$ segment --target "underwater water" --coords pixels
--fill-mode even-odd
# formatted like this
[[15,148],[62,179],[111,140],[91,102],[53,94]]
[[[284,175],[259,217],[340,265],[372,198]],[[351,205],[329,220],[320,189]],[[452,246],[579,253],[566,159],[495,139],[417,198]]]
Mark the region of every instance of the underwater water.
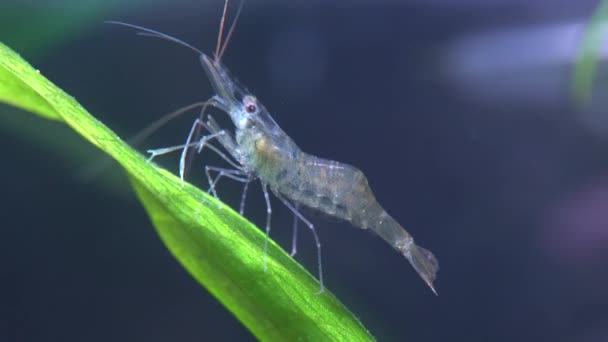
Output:
[[[358,166],[365,173],[379,202],[424,246],[434,252],[440,263],[436,298],[402,257],[377,237],[341,222],[307,211],[323,243],[325,284],[380,341],[608,341],[608,114],[605,97],[606,84],[600,68],[591,100],[580,106],[572,96],[572,73],[583,28],[598,3],[594,1],[348,1],[248,1],[224,56],[224,64],[266,106],[277,123],[306,152]],[[147,216],[117,166],[97,167],[101,154],[64,126],[0,105],[0,143],[4,146],[0,267],[0,341],[104,341],[141,340],[154,341],[251,340],[255,339],[226,309],[187,274],[159,240]],[[169,42],[136,36],[132,30],[104,24],[104,20],[118,20],[145,26],[176,36],[210,53],[214,50],[223,1],[177,1],[170,5],[140,0],[128,6],[115,2],[59,0],[43,4],[4,0],[0,5],[0,38],[123,138],[133,135],[149,123],[178,107],[208,98],[213,92],[194,54]],[[139,151],[183,143],[196,113],[192,112],[164,127],[137,147]],[[273,238],[290,251],[292,217],[290,211],[273,198]],[[300,228],[297,260],[316,275],[316,251],[311,234]],[[266,206],[258,185],[251,188],[245,215],[260,227],[264,224]],[[188,179],[206,189],[202,165],[221,163],[213,154],[196,157]],[[222,200],[237,208],[241,188],[227,181],[218,188]],[[177,174],[177,155],[158,158],[158,163]],[[231,127],[228,118],[214,114],[222,126]]]

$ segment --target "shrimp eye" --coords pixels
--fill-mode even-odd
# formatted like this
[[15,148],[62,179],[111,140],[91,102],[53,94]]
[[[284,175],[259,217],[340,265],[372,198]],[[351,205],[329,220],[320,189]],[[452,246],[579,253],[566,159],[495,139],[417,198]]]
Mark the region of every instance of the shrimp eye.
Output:
[[257,111],[257,106],[254,104],[252,103],[250,103],[245,106],[246,113],[253,113]]
[[243,99],[242,101],[244,105],[244,108],[247,113],[252,114],[258,111],[258,108],[256,104],[256,98],[250,95],[246,95]]

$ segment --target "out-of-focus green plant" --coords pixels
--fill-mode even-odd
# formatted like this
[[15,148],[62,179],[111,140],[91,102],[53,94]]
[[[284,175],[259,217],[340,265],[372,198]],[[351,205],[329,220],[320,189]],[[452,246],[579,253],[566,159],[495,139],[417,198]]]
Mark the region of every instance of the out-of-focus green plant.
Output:
[[601,0],[588,23],[583,35],[573,72],[572,92],[575,100],[580,106],[590,101],[598,63],[598,59],[602,41],[605,36],[606,29],[608,28],[608,0]]
[[156,2],[156,0],[139,0],[131,1],[107,0],[59,0],[40,2],[10,0],[0,3],[0,36],[4,43],[9,45],[33,59],[38,60],[44,57],[55,48],[63,43],[88,32],[91,25],[97,25],[118,11]]

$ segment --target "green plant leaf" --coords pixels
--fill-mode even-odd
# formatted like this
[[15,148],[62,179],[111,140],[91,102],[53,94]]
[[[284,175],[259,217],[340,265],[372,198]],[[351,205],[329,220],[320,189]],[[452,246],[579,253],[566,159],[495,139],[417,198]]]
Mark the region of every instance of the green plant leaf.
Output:
[[353,314],[348,311],[329,291],[316,295],[319,286],[316,280],[271,240],[268,247],[267,272],[264,271],[263,253],[264,235],[260,230],[236,213],[228,206],[217,201],[190,184],[182,184],[176,176],[153,165],[79,105],[75,100],[51,83],[10,49],[0,42],[0,101],[31,111],[48,119],[61,120],[90,142],[111,156],[126,170],[137,193],[161,238],[173,254],[195,279],[215,296],[259,339],[270,341],[320,341],[329,340],[368,341],[374,339]]
[[601,1],[586,26],[575,63],[573,71],[572,93],[575,100],[579,105],[585,104],[590,101],[598,62],[598,57],[602,41],[605,35],[606,28],[608,23],[608,0],[601,0]]

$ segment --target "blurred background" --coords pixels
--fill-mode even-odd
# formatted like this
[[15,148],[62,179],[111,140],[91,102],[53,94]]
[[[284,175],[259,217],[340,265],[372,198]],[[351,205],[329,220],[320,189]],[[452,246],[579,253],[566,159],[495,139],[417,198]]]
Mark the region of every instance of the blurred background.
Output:
[[[436,253],[441,265],[435,298],[403,258],[372,234],[309,212],[324,245],[325,285],[352,310],[380,341],[608,341],[608,119],[605,74],[600,63],[592,93],[575,87],[572,74],[583,30],[599,2],[591,0],[329,1],[247,1],[224,58],[225,65],[262,101],[282,128],[307,152],[358,166],[365,172],[380,203],[426,247]],[[64,126],[0,104],[0,143],[3,147],[0,258],[0,341],[168,341],[253,340],[253,336],[181,268],[162,244],[118,167],[101,161],[103,155]],[[36,1],[3,0],[0,4],[0,38],[122,137],[132,136],[149,123],[178,107],[208,98],[212,91],[194,54],[169,42],[134,35],[133,29],[103,24],[103,20],[119,20],[160,30],[210,52],[214,50],[223,1],[132,1],[70,0]],[[177,119],[137,146],[140,151],[183,143],[196,113]],[[275,200],[272,237],[290,250],[292,215]],[[301,228],[297,259],[315,274],[316,252],[312,237]],[[260,226],[265,216],[263,197],[257,185],[250,193],[245,215]],[[222,165],[212,154],[195,158],[189,180],[204,188],[203,164]],[[219,188],[222,199],[236,208],[241,189],[226,180]],[[158,158],[161,165],[177,173],[177,155]],[[608,50],[599,48],[600,62],[608,55]],[[229,128],[227,118],[214,115]]]

